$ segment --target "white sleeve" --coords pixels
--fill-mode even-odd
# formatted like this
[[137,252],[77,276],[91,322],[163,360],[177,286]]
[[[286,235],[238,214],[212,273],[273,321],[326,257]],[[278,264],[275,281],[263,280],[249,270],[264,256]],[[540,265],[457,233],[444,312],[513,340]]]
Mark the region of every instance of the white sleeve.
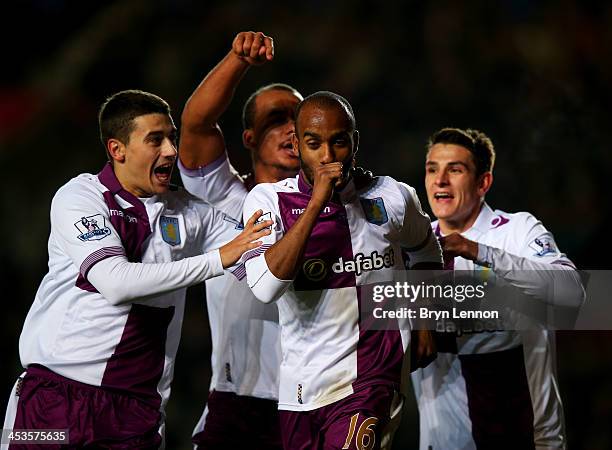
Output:
[[[218,250],[180,261],[155,264],[132,263],[128,262],[123,244],[109,217],[108,207],[99,193],[87,190],[80,184],[69,184],[59,190],[51,204],[51,233],[60,249],[68,256],[79,269],[81,276],[88,281],[104,296],[112,303],[116,304],[130,301],[143,296],[158,294],[195,284],[213,276],[222,274],[223,270]],[[215,211],[210,205],[200,207],[202,212],[196,239],[200,239],[198,246],[205,252],[228,238],[225,228],[221,227],[222,213]]]
[[88,281],[111,303],[116,305],[136,300],[140,301],[145,297],[164,293],[196,284],[210,278],[221,275],[223,271],[219,250],[214,250],[205,254],[187,258],[177,261],[162,263],[130,263],[125,256],[114,256],[100,261],[91,268],[88,275]]
[[187,191],[211,204],[215,207],[227,213],[232,217],[240,219],[242,212],[243,203],[247,193],[247,191],[241,178],[237,172],[231,165],[225,151],[218,159],[205,166],[200,167],[196,169],[188,169],[178,159],[178,166],[183,184]]
[[247,282],[253,293],[259,300],[265,303],[269,303],[278,300],[286,291],[290,286],[293,280],[283,280],[279,279],[269,270],[264,254],[263,254],[246,262]]
[[271,228],[271,234],[262,238],[263,245],[246,253],[243,257],[245,267],[247,282],[254,295],[263,302],[268,303],[279,299],[291,284],[293,280],[280,280],[270,271],[265,258],[265,251],[284,236],[283,227],[277,204],[277,196],[270,184],[257,185],[250,193],[245,200],[243,219],[245,223],[256,211],[261,209],[264,213],[260,220],[273,220],[274,223]]
[[581,305],[585,298],[585,292],[580,277],[573,264],[565,255],[559,252],[552,234],[535,217],[528,215],[524,226],[521,231],[524,235],[516,237],[524,240],[519,255],[513,254],[501,249],[479,243],[477,264],[483,266],[490,267],[494,273],[529,295],[539,298],[551,305],[577,307]]
[[399,183],[403,199],[403,205],[404,207],[402,221],[400,225],[400,244],[410,256],[410,266],[420,262],[433,262],[442,264],[442,252],[438,241],[432,231],[430,219],[428,215],[423,211],[415,189],[403,183]]

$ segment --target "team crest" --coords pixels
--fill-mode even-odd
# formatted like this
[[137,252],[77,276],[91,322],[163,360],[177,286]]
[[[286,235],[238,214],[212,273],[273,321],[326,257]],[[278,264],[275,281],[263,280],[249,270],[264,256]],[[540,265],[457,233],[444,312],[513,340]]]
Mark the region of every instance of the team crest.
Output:
[[173,246],[181,244],[181,239],[178,218],[174,217],[160,216],[160,224],[162,236],[163,240],[167,243]]
[[378,225],[383,225],[388,221],[388,217],[384,203],[383,199],[380,197],[371,199],[367,199],[361,198],[360,201],[368,222]]
[[84,217],[83,217],[74,224],[80,233],[77,237],[82,241],[89,241],[100,240],[111,234],[111,230],[106,226],[104,217],[100,214]]
[[537,238],[528,245],[537,252],[533,255],[536,256],[542,257],[552,253],[558,253],[554,242],[551,238],[544,236],[540,236],[542,237]]

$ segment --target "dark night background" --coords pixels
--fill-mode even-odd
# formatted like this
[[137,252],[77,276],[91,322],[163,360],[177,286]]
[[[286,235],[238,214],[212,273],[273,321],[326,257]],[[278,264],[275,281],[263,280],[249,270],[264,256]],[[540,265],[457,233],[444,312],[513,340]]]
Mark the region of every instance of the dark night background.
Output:
[[[379,174],[391,175],[416,187],[424,203],[424,143],[429,134],[444,126],[475,127],[488,133],[498,152],[494,184],[487,201],[495,208],[511,212],[529,210],[554,233],[558,244],[581,269],[610,269],[606,233],[610,217],[609,198],[612,65],[612,4],[602,1],[488,0],[473,1],[399,2],[304,1],[297,5],[282,1],[252,2],[176,0],[157,1],[133,0],[96,2],[39,0],[2,5],[0,93],[0,154],[6,185],[1,194],[0,254],[2,294],[0,408],[1,412],[20,369],[17,346],[22,323],[46,268],[50,200],[57,189],[80,172],[98,173],[106,158],[97,134],[96,110],[107,96],[121,89],[138,88],[156,93],[171,103],[178,126],[183,104],[202,77],[226,54],[236,33],[243,30],[262,31],[275,39],[275,62],[250,70],[221,122],[235,167],[248,172],[250,161],[241,144],[240,108],[250,93],[261,84],[286,81],[305,95],[323,89],[340,93],[352,102],[361,134],[360,164]],[[612,367],[610,331],[558,333],[559,382],[564,399],[569,449],[612,449]],[[209,381],[210,337],[200,287],[191,289],[168,414],[168,449],[188,449],[191,430],[203,408]],[[416,449],[419,422],[413,400],[409,399],[395,448]]]

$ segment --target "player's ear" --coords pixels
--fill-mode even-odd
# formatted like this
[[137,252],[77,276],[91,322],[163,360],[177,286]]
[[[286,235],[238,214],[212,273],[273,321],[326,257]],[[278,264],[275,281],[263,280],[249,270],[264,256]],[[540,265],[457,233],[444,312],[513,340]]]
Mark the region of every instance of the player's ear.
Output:
[[256,142],[254,133],[252,129],[247,129],[243,131],[242,138],[244,147],[248,149],[249,150],[254,151],[256,148]]
[[478,193],[479,197],[484,197],[486,193],[487,193],[491,186],[493,181],[493,177],[492,172],[488,171],[481,175],[478,184]]
[[294,132],[291,137],[291,139],[293,150],[293,154],[297,157],[299,157],[299,142],[296,133]]
[[106,148],[107,146],[107,151],[109,155],[113,161],[122,162],[125,160],[125,146],[122,142],[114,138],[112,138],[107,141]]
[[356,155],[357,152],[359,147],[359,134],[358,130],[354,130],[353,133],[353,155]]

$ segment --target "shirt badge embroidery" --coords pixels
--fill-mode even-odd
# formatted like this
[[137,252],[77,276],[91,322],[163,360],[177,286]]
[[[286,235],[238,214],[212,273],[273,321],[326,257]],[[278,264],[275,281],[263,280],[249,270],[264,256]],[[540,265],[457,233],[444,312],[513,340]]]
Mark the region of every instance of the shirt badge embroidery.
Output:
[[388,222],[388,217],[384,203],[383,199],[380,197],[371,199],[361,198],[360,201],[368,222],[378,225],[382,225]]
[[163,240],[167,243],[173,246],[181,244],[180,228],[179,227],[178,218],[174,217],[160,216],[160,224],[162,236]]
[[88,241],[100,240],[111,234],[111,230],[106,226],[104,217],[100,214],[84,217],[83,217],[78,221],[74,223],[75,226],[80,233],[77,237],[83,242]]
[[536,252],[534,256],[542,257],[552,253],[556,255],[557,251],[554,241],[548,237],[542,236],[538,238],[528,245]]
[[500,215],[501,216],[499,216],[492,220],[491,225],[494,228],[498,228],[504,225],[509,222],[509,219],[506,218]]

